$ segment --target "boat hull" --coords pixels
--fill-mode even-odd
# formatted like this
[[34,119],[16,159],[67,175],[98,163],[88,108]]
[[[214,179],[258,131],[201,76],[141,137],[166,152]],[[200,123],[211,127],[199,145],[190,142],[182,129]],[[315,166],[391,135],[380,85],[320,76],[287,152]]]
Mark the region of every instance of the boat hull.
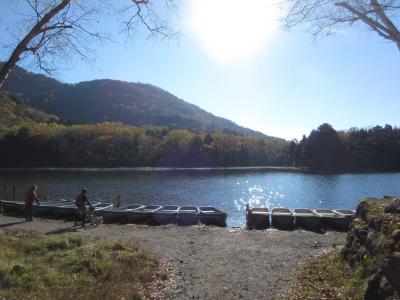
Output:
[[336,216],[338,217],[330,216],[326,216],[322,215],[321,217],[321,221],[322,227],[333,230],[336,230],[343,231],[347,230],[348,226],[346,218],[343,216]]
[[66,201],[64,200],[62,201],[56,201],[49,203],[42,203],[39,205],[35,204],[33,207],[33,214],[36,216],[52,216],[54,213],[54,208],[57,207],[62,206],[66,204]]
[[126,214],[127,222],[130,223],[142,223],[149,222],[152,218],[152,213],[150,212],[127,212]]
[[177,217],[177,224],[181,226],[185,226],[198,225],[199,223],[198,213],[179,213]]
[[129,210],[126,211],[126,216],[128,224],[129,223],[147,223],[152,222],[153,218],[153,214],[157,212],[161,207],[162,206],[151,205],[153,206],[146,206],[141,208]]
[[55,207],[54,207],[52,216],[56,218],[65,218],[74,217],[77,213],[77,208],[74,206],[57,206]]
[[303,216],[295,215],[295,221],[296,227],[301,228],[307,230],[313,231],[317,231],[321,229],[321,217],[316,215],[311,215]]
[[16,213],[23,213],[25,210],[25,206],[23,202],[10,201],[2,200],[1,202],[2,212],[7,214]]
[[271,215],[272,227],[274,228],[284,230],[292,230],[295,228],[294,221],[294,216],[292,215],[287,215],[273,214]]
[[253,227],[256,229],[265,229],[270,227],[269,214],[270,213],[262,213],[254,212],[252,213]]
[[224,227],[226,226],[226,222],[227,216],[225,213],[218,213],[208,214],[200,213],[198,217],[198,218],[201,224],[208,225],[220,226]]
[[177,213],[177,212],[170,213],[164,212],[153,213],[153,220],[155,224],[159,225],[163,225],[174,224],[176,223]]
[[103,210],[95,213],[103,217],[103,223],[126,223],[127,221],[126,213],[123,211],[115,211]]

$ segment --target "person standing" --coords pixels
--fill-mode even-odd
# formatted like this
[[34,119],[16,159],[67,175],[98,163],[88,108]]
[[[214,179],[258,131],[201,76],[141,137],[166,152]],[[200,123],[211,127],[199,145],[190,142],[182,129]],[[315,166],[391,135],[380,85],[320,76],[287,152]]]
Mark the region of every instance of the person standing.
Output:
[[87,196],[87,189],[85,188],[84,187],[81,191],[81,193],[77,195],[75,204],[77,208],[75,222],[74,226],[78,226],[78,222],[80,219],[82,223],[81,224],[82,227],[85,227],[86,209],[86,204],[90,206],[91,206]]
[[26,192],[25,199],[25,217],[27,222],[29,221],[33,221],[32,214],[33,216],[33,203],[36,201],[38,205],[40,205],[39,198],[37,195],[37,186],[38,185],[34,184],[31,189],[30,189]]

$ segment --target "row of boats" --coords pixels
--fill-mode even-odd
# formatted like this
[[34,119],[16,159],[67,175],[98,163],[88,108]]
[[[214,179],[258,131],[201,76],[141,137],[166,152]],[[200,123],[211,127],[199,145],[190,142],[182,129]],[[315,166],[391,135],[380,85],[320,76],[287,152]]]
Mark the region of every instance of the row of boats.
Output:
[[[160,225],[172,224],[183,225],[194,225],[200,223],[206,225],[226,226],[226,222],[227,214],[212,206],[188,206],[168,205],[164,206],[156,205],[145,205],[135,204],[124,206],[117,208],[111,203],[103,203],[97,202],[92,204],[96,215],[102,217],[104,223],[152,223]],[[45,216],[59,218],[64,218],[73,217],[76,213],[76,207],[74,203],[63,199],[61,200],[41,202],[41,205],[34,204],[33,209],[33,214],[37,216]],[[23,202],[0,200],[3,213],[24,213],[25,207]]]
[[[251,225],[256,228],[263,229],[268,228],[271,226],[278,229],[287,230],[292,230],[296,228],[300,228],[313,231],[319,231],[323,228],[343,231],[347,231],[354,215],[354,211],[345,209],[339,209],[333,210],[322,208],[312,210],[304,208],[299,208],[292,210],[285,208],[273,208],[270,213],[269,208],[253,208],[247,211],[247,215],[248,225]],[[249,215],[251,211],[251,218]],[[249,224],[250,221],[253,224]]]

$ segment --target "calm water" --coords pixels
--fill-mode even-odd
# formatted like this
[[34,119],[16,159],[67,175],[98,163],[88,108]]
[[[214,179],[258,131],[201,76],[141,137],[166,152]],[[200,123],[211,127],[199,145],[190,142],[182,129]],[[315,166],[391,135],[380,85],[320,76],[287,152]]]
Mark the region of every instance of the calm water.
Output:
[[[23,198],[23,191],[30,187],[34,183],[38,184],[41,195],[47,195],[51,198],[60,198],[73,199],[83,186],[88,188],[89,199],[107,202],[114,200],[119,193],[123,204],[133,203],[148,204],[175,204],[212,205],[229,213],[228,226],[243,226],[245,222],[245,213],[244,206],[246,202],[258,207],[277,207],[281,206],[291,208],[301,207],[314,208],[322,207],[329,208],[347,208],[354,209],[358,200],[365,196],[381,197],[385,195],[400,195],[400,173],[344,174],[329,175],[325,174],[310,174],[261,170],[160,170],[156,171],[140,170],[119,170],[63,171],[59,170],[47,171],[0,171],[0,184],[17,185],[17,196]],[[0,196],[4,196],[2,187]]]

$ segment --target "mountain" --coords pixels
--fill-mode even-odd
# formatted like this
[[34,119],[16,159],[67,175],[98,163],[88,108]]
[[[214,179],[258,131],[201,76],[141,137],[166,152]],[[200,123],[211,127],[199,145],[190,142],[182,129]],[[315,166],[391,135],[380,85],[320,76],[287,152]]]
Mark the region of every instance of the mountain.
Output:
[[31,73],[17,66],[10,75],[2,88],[19,96],[26,104],[50,114],[54,114],[73,123],[98,123],[106,121],[112,121],[137,126],[164,126],[174,129],[182,128],[194,131],[231,133],[275,139],[264,134],[238,125],[230,120],[218,117],[196,106],[185,101],[158,87],[149,84],[124,82],[115,80],[98,80],[83,82],[75,84],[66,84],[40,74]]
[[2,91],[0,91],[0,128],[9,128],[13,126],[28,126],[37,123],[59,123],[60,121],[58,117],[54,115],[50,115],[42,111],[33,108],[27,105],[22,103],[12,94]]

